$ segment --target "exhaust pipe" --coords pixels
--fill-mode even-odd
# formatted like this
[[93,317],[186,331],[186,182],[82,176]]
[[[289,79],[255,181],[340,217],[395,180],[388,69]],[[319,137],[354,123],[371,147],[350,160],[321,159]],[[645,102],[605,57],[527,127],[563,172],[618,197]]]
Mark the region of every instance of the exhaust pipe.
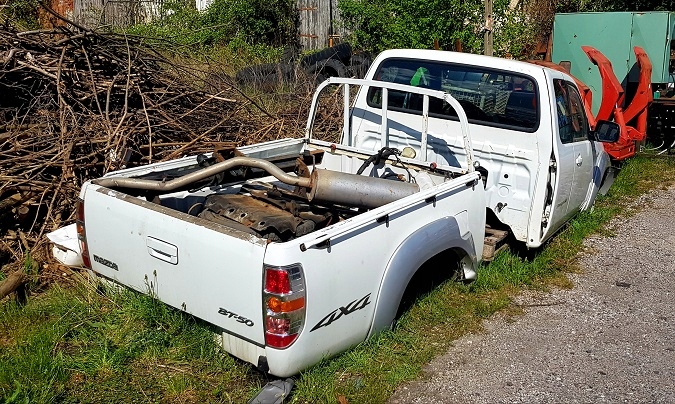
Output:
[[269,161],[248,157],[235,157],[203,169],[169,181],[161,181],[140,179],[124,177],[112,177],[93,180],[93,184],[109,188],[120,188],[139,189],[163,193],[167,193],[225,171],[242,166],[262,169],[282,182],[289,185],[302,187],[308,189],[308,198],[310,202],[329,203],[361,208],[375,208],[413,194],[421,190],[417,184],[328,170],[314,170],[310,178],[293,176],[288,174]]
[[124,177],[113,177],[97,179],[92,181],[94,184],[109,188],[120,188],[139,189],[160,192],[170,192],[193,183],[234,168],[243,166],[262,169],[282,182],[290,185],[308,188],[311,186],[309,178],[293,176],[288,174],[272,163],[266,160],[248,157],[234,157],[223,162],[218,163],[195,172],[187,174],[169,181],[164,181],[148,180]]

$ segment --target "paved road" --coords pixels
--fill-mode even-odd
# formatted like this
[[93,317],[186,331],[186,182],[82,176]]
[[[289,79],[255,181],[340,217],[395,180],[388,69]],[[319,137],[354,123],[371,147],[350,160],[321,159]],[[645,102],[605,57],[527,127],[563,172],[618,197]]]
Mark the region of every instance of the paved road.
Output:
[[586,241],[590,251],[581,257],[582,274],[570,276],[576,288],[537,294],[527,293],[516,300],[527,306],[525,314],[510,320],[498,316],[485,323],[485,333],[466,336],[456,342],[450,350],[427,366],[425,379],[402,386],[389,400],[393,403],[675,403],[675,188],[641,198],[651,206],[629,219],[614,221],[610,227],[615,233],[615,237],[606,238],[596,237]]

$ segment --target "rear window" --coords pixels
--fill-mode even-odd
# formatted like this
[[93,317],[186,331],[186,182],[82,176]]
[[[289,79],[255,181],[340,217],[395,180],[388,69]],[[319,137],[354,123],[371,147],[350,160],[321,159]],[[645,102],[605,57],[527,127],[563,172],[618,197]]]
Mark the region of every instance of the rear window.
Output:
[[[447,92],[459,101],[471,122],[491,126],[504,127],[529,132],[535,131],[539,124],[539,110],[536,84],[532,78],[522,75],[472,66],[421,60],[399,59],[388,59],[381,64],[375,76],[376,80],[422,87]],[[421,114],[422,108],[422,95],[400,91],[390,90],[388,94],[388,110]],[[429,111],[430,116],[447,119],[457,119],[457,115],[453,108],[441,100],[430,98]],[[381,107],[382,89],[370,88],[367,99],[370,107]]]

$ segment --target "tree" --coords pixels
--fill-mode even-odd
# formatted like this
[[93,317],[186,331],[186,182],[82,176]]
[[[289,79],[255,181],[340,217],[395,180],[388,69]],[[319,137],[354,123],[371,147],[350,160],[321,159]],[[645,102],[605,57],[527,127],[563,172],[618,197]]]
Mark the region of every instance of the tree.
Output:
[[385,0],[340,0],[338,4],[343,22],[347,28],[353,32],[352,39],[356,47],[376,52],[391,48],[432,48],[436,39],[442,49],[452,49],[455,40],[461,40],[464,47],[473,50],[480,49],[482,42],[480,32],[483,22],[483,3],[479,0],[428,0],[424,1],[402,0],[397,1]]
[[615,11],[669,11],[675,9],[675,1],[661,0],[601,0],[597,1],[579,0],[566,0],[562,1],[555,1],[557,12],[573,12],[602,11],[608,12]]

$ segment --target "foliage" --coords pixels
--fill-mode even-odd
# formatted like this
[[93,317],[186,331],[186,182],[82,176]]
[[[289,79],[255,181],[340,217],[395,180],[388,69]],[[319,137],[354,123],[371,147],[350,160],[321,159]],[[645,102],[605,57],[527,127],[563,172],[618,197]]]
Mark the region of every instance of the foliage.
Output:
[[278,47],[295,41],[298,14],[293,0],[215,0],[203,13],[194,9],[194,2],[183,0],[171,0],[163,4],[160,19],[153,23],[133,26],[126,31],[131,34],[167,39],[175,43],[196,48],[202,48],[214,45],[229,45],[235,52],[248,47],[255,48],[260,45]]
[[564,0],[562,1],[555,1],[557,12],[572,12],[627,11],[669,11],[675,9],[675,1],[669,0],[636,0],[632,1],[624,0],[601,0],[597,1],[579,0]]
[[101,286],[97,289],[85,282],[67,290],[54,285],[46,293],[31,299],[24,307],[9,301],[0,306],[0,403],[47,402],[103,402],[111,399],[115,402],[243,402],[262,382],[247,366],[237,365],[233,358],[222,354],[214,342],[211,328],[149,297],[126,290],[118,291]]
[[528,58],[538,39],[537,34],[537,26],[538,20],[533,18],[529,15],[529,11],[522,8],[510,9],[510,0],[496,0],[493,8],[494,20],[494,55],[502,57],[511,56],[517,59],[521,59]]
[[[455,40],[461,40],[463,51],[477,53],[481,53],[483,49],[484,6],[482,1],[436,0],[427,2],[379,0],[375,1],[357,0],[342,0],[338,3],[345,26],[352,31],[352,40],[356,47],[375,52],[391,48],[416,48],[431,49],[434,45],[434,40],[438,40],[440,49],[448,50],[455,49]],[[496,57],[509,55],[526,57],[537,41],[536,19],[528,18],[527,8],[510,9],[510,0],[496,0],[493,7],[494,23],[494,48]]]
[[7,19],[17,26],[27,29],[34,29],[38,28],[38,0],[0,0],[0,21]]
[[483,15],[482,1],[472,0],[465,1],[457,0],[430,0],[422,2],[411,0],[394,1],[386,0],[341,0],[338,4],[345,27],[353,32],[352,39],[356,47],[375,52],[391,48],[433,48],[434,40],[438,40],[441,49],[452,49],[456,40],[461,39],[464,49],[477,52],[481,45],[480,32]]
[[249,43],[279,46],[294,42],[296,35],[296,28],[298,16],[295,1],[289,0],[216,0],[207,9],[201,20],[203,26],[223,27],[228,39],[239,38]]
[[[355,47],[374,52],[392,48],[412,48],[431,49],[434,45],[434,40],[438,40],[441,49],[448,50],[454,49],[455,40],[461,40],[464,52],[482,53],[483,48],[484,2],[476,0],[432,0],[421,2],[410,0],[340,0],[338,4],[345,27],[352,32],[351,39]],[[551,32],[555,13],[566,12],[671,10],[675,8],[675,1],[640,0],[636,2],[605,0],[593,2],[586,0],[523,0],[515,3],[511,0],[495,0],[493,5],[494,25],[494,51],[496,56],[510,55],[516,58],[530,58],[536,44]]]

